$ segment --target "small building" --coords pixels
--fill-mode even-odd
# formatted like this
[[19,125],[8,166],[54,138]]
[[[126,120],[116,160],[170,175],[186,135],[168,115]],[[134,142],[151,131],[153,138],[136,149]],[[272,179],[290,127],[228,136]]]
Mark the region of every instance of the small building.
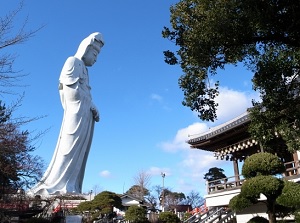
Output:
[[121,210],[116,208],[114,208],[114,212],[118,213],[116,214],[124,216],[126,211],[127,211],[130,206],[134,206],[145,207],[143,208],[147,209],[147,205],[143,200],[136,197],[132,195],[128,194],[124,194],[120,196],[122,200],[122,204],[124,208],[125,209]]

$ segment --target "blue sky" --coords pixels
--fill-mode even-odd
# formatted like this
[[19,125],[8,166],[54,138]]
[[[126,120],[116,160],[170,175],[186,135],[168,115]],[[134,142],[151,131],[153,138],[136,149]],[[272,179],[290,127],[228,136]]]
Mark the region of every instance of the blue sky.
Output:
[[[166,174],[164,185],[175,192],[188,193],[193,190],[205,195],[205,184],[203,177],[210,167],[218,166],[225,169],[228,176],[232,175],[232,163],[215,160],[212,153],[190,149],[186,141],[190,135],[206,131],[210,127],[224,122],[244,112],[251,103],[251,98],[256,97],[251,90],[251,74],[241,67],[228,67],[213,78],[221,81],[221,93],[217,100],[219,104],[218,121],[214,123],[201,122],[195,113],[182,105],[183,94],[178,85],[178,78],[182,72],[178,66],[171,66],[164,63],[163,50],[176,50],[175,45],[162,37],[161,32],[164,26],[169,26],[169,7],[179,1],[171,0],[119,0],[53,1],[25,0],[23,8],[15,23],[19,28],[27,15],[29,17],[27,30],[46,25],[36,35],[24,44],[12,47],[9,50],[19,55],[15,63],[15,69],[21,69],[29,75],[22,80],[28,87],[15,90],[19,92],[25,91],[25,99],[16,114],[32,117],[47,116],[24,127],[30,130],[38,132],[49,128],[48,132],[36,142],[37,149],[35,153],[43,158],[47,166],[52,158],[60,128],[63,112],[58,93],[58,79],[63,65],[67,57],[74,55],[81,40],[93,32],[100,32],[104,35],[105,44],[96,64],[89,69],[93,100],[100,112],[100,122],[96,123],[93,142],[88,161],[83,186],[83,192],[107,190],[119,193],[126,192],[134,183],[134,177],[141,171],[151,174],[151,185],[162,185],[161,171]],[[0,14],[2,16],[17,7],[19,1],[8,1],[0,0],[1,5]],[[5,95],[2,99],[8,104],[12,98]]]

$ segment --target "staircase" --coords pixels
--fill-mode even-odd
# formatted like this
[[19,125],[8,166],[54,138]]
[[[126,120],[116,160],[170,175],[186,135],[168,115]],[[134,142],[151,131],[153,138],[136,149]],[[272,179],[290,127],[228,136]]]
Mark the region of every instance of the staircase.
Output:
[[208,212],[204,214],[200,215],[201,214],[195,214],[188,219],[183,222],[186,223],[234,223],[235,221],[235,213],[231,211],[226,211],[225,208],[221,207],[222,208],[216,208],[212,209]]

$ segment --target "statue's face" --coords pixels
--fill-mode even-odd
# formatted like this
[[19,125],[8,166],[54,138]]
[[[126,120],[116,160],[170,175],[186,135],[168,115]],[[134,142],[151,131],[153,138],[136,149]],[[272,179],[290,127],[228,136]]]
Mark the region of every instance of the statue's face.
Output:
[[96,42],[94,42],[94,44],[88,46],[87,50],[82,59],[85,65],[87,66],[91,66],[97,61],[97,57],[100,52],[101,48],[100,44]]

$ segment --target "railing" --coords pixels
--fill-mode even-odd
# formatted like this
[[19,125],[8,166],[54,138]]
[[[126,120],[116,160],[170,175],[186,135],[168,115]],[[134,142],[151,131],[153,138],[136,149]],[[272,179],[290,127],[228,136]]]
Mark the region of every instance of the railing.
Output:
[[[212,181],[208,181],[207,184],[207,190],[208,194],[216,193],[241,188],[242,184],[245,180],[242,175],[236,175],[238,176],[233,176]],[[293,161],[284,163],[285,169],[286,169],[284,173],[282,174],[282,178],[289,180],[297,178],[300,178],[300,162],[298,159],[297,161]]]
[[240,188],[242,184],[245,179],[241,175],[237,176],[233,176],[212,181],[207,182],[207,188],[208,194],[209,194],[222,191],[231,190]]
[[194,214],[183,222],[186,223],[192,223],[199,222],[200,219],[204,217],[203,216],[207,215],[208,211],[208,207],[207,209],[206,204],[205,200],[204,200],[201,205],[197,208],[193,209],[194,210],[190,213]]
[[235,218],[236,213],[232,211],[228,211],[225,216],[220,219],[218,223],[222,223],[229,222],[234,218]]
[[300,164],[298,159],[297,161],[293,161],[284,163],[285,168],[286,170],[283,175],[284,178],[287,179],[292,179],[298,177],[299,177],[300,171]]
[[205,223],[209,223],[213,222],[218,219],[220,220],[223,213],[224,213],[225,209],[224,207],[219,207],[221,208],[215,208],[215,210],[211,210],[210,213],[211,214],[209,214],[203,219],[201,219],[201,221],[198,222],[204,223],[207,222]]

